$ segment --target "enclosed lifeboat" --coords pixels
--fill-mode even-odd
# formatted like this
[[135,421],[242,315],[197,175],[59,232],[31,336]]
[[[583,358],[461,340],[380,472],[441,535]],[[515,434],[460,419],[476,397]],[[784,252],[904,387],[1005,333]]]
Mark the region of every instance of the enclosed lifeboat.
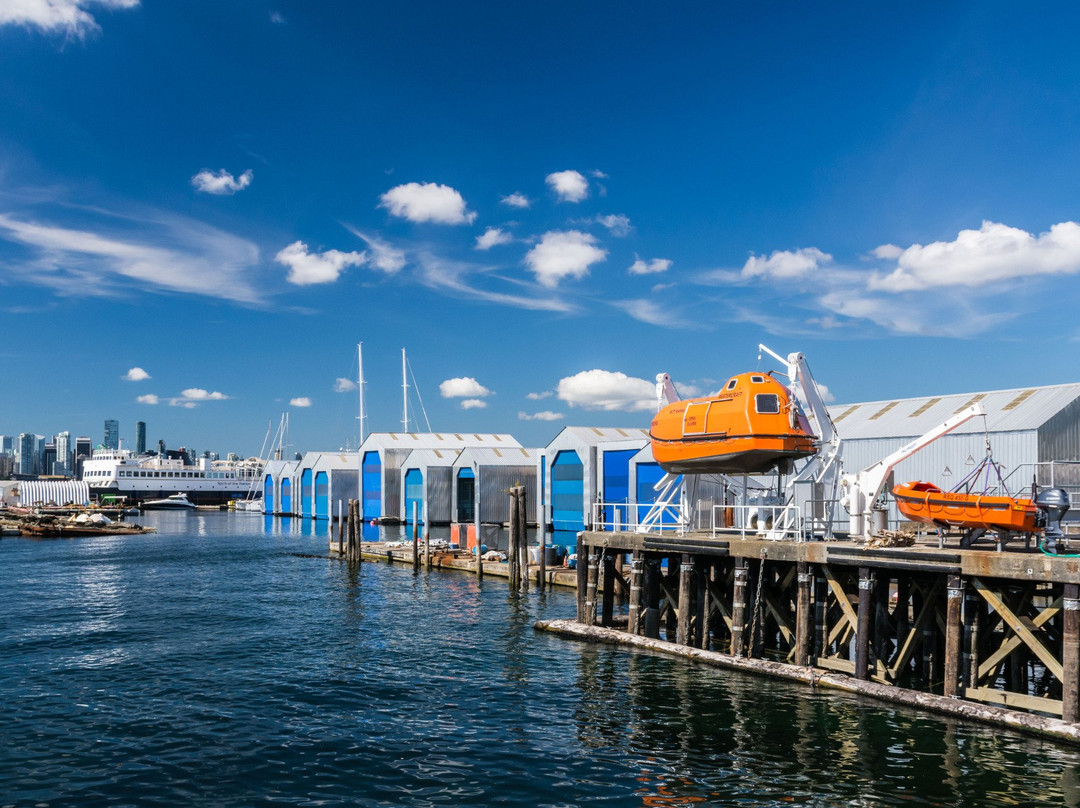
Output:
[[730,378],[717,396],[689,399],[670,404],[658,412],[651,422],[650,434],[653,457],[665,471],[675,474],[725,473],[730,474],[755,474],[767,472],[774,468],[787,469],[794,460],[816,454],[818,441],[788,388],[767,374],[745,373]]
[[1021,533],[1031,533],[1037,530],[1037,505],[1030,499],[1015,498],[1010,496],[993,496],[959,492],[946,492],[930,482],[908,482],[894,487],[892,491],[898,510],[911,521],[950,527]]

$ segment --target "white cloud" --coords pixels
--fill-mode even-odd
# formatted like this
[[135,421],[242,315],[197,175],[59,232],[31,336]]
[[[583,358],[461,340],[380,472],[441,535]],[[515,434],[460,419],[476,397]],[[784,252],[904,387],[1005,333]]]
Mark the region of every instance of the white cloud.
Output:
[[363,266],[367,260],[366,254],[354,252],[345,253],[337,250],[328,250],[321,253],[310,253],[305,243],[298,240],[279,251],[275,257],[275,261],[290,268],[286,280],[294,285],[309,285],[335,282],[347,266]]
[[202,403],[213,401],[228,400],[229,396],[217,391],[212,392],[202,388],[189,388],[181,391],[180,396],[170,398],[168,403],[172,406],[182,407],[191,409]]
[[258,249],[251,243],[199,222],[174,216],[130,217],[115,213],[90,211],[88,215],[100,215],[110,229],[128,226],[132,232],[125,236],[112,236],[17,219],[0,213],[0,237],[39,249],[38,255],[23,264],[12,262],[5,266],[5,272],[19,275],[29,282],[53,288],[59,294],[117,296],[130,284],[146,286],[153,290],[197,294],[247,303],[260,302],[261,296],[250,278],[250,268],[259,261]]
[[527,400],[541,400],[550,397],[554,393],[551,391],[538,392],[540,393],[531,392],[526,395]]
[[804,248],[793,251],[775,251],[766,258],[752,255],[745,264],[741,273],[744,278],[767,277],[778,279],[802,278],[822,265],[832,261],[832,256],[822,252],[816,248]]
[[826,385],[815,380],[819,393],[826,404],[835,402],[835,397]]
[[516,208],[529,208],[531,203],[528,197],[523,194],[518,192],[515,192],[501,198],[500,202],[508,206]]
[[346,225],[349,231],[365,242],[371,254],[369,258],[369,265],[388,274],[394,274],[402,269],[406,264],[405,252],[399,249],[373,235],[367,234]]
[[878,247],[870,252],[876,258],[888,260],[895,260],[904,252],[903,248],[892,244],[886,244]]
[[627,216],[620,214],[612,214],[597,217],[596,221],[610,231],[613,236],[620,237],[624,237],[630,234],[633,229],[630,220]]
[[[935,287],[954,286],[979,287],[993,283],[1041,275],[1072,274],[1080,271],[1080,224],[1069,221],[1053,225],[1049,231],[1036,236],[1021,229],[984,220],[979,230],[962,230],[954,241],[909,246],[896,256],[897,268],[883,277],[876,274],[869,280],[868,289],[890,292],[920,291]],[[884,245],[886,255],[895,252],[891,245]]]
[[20,25],[26,27],[36,27],[46,32],[60,30],[65,31],[67,35],[81,37],[89,32],[99,30],[99,26],[94,17],[84,8],[98,6],[107,10],[133,8],[139,5],[139,0],[4,0],[0,5],[0,26],[7,24]]
[[625,411],[630,412],[652,410],[656,407],[655,383],[638,378],[630,377],[623,373],[594,369],[561,379],[557,386],[557,397],[572,406],[579,406],[587,410]]
[[638,257],[628,269],[629,273],[635,275],[655,274],[666,272],[672,265],[672,260],[660,258],[653,259],[647,262]]
[[132,367],[125,375],[123,378],[129,381],[142,381],[151,378],[150,374],[140,367]]
[[304,408],[312,406],[312,400],[308,397],[298,397],[290,399],[289,404],[291,406],[300,408]]
[[491,395],[491,391],[479,383],[474,377],[461,377],[448,379],[442,382],[439,387],[440,393],[444,398],[466,397],[471,398],[483,397]]
[[481,250],[487,250],[493,247],[511,243],[514,240],[512,235],[498,228],[492,227],[488,227],[483,234],[477,237],[474,249]]
[[231,195],[249,186],[253,178],[252,170],[247,170],[237,178],[224,169],[214,172],[204,169],[191,178],[191,183],[197,191],[217,195]]
[[481,408],[487,408],[487,402],[480,399],[466,399],[461,402],[461,408],[465,410]]
[[452,187],[434,183],[419,183],[413,182],[394,187],[380,197],[380,207],[387,208],[392,215],[417,223],[428,222],[454,225],[472,223],[478,214],[466,210],[466,204],[460,193]]
[[607,251],[596,246],[597,239],[593,236],[576,230],[568,231],[549,231],[542,236],[541,241],[527,253],[525,260],[541,285],[551,288],[556,287],[562,279],[567,277],[578,278],[587,275],[591,264],[606,260]]
[[335,392],[341,393],[350,392],[357,388],[357,382],[344,377],[338,377],[336,380],[333,388]]
[[495,304],[512,306],[529,310],[551,311],[570,313],[577,311],[576,305],[519,280],[499,279],[518,288],[526,287],[524,294],[515,294],[482,288],[478,281],[492,277],[490,267],[464,262],[448,260],[425,252],[418,256],[421,271],[418,278],[422,284],[437,291],[469,299],[475,299]]
[[579,202],[588,197],[588,181],[580,172],[573,170],[550,173],[545,180],[547,184],[555,193],[560,201]]
[[157,405],[159,402],[159,397],[154,394],[145,394],[137,397],[136,402],[149,405]]
[[597,169],[590,170],[590,175],[595,178],[602,179],[606,179],[610,176],[601,170]]
[[531,420],[548,421],[554,421],[564,418],[563,414],[550,411],[542,411],[532,414],[530,414],[519,410],[518,417],[519,420],[527,421]]

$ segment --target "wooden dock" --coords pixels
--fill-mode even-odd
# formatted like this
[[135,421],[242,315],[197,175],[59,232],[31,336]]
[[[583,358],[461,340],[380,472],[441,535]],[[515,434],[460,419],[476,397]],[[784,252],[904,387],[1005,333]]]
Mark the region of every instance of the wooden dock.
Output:
[[[996,552],[991,548],[938,547],[936,540],[905,547],[871,547],[847,541],[773,541],[739,537],[715,538],[707,534],[668,535],[585,531],[578,546],[577,622],[586,627],[625,625],[622,637],[667,640],[663,645],[717,652],[726,657],[818,675],[838,675],[866,685],[870,694],[909,703],[914,694],[966,702],[987,716],[1022,715],[1025,727],[1080,726],[1080,558],[1045,555],[1036,548]],[[1069,732],[1046,732],[1075,741]]]

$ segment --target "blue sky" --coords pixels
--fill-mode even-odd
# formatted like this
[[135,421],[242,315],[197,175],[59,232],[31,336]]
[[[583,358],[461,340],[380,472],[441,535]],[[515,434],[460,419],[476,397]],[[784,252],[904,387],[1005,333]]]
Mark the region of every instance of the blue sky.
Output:
[[269,422],[290,411],[291,442],[298,451],[356,446],[356,396],[356,343],[363,341],[369,432],[401,429],[400,348],[406,347],[433,430],[511,432],[527,445],[545,445],[564,425],[647,426],[654,375],[668,371],[684,393],[708,393],[730,374],[756,368],[759,341],[782,353],[800,349],[836,402],[1077,382],[1075,308],[1080,294],[1080,62],[1074,45],[1080,10],[1062,3],[1035,14],[1007,3],[808,6],[784,3],[331,3],[128,0],[21,0],[0,5],[0,309],[7,332],[0,351],[0,434],[74,432],[101,440],[103,419],[117,417],[126,440],[144,419],[151,443],[256,454]]

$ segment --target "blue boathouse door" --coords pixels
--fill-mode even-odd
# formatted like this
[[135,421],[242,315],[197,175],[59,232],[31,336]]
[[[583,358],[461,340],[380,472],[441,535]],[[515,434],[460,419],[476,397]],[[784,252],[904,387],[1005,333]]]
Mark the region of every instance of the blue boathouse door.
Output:
[[267,475],[264,481],[263,499],[264,505],[264,514],[273,514],[274,510],[274,481],[272,475]]
[[311,469],[304,469],[301,476],[301,516],[305,517],[309,517],[313,515],[312,504],[312,473]]
[[557,454],[551,470],[553,543],[572,547],[576,542],[576,533],[585,529],[584,518],[584,496],[583,465],[577,453],[572,450],[564,450]]
[[363,517],[366,523],[382,516],[382,493],[381,486],[382,470],[380,457],[378,451],[369,451],[364,454],[362,469],[362,501]]
[[291,480],[288,478],[284,478],[281,483],[281,513],[291,515],[292,509]]
[[315,476],[314,486],[315,502],[314,518],[318,519],[327,519],[329,515],[328,482],[328,476],[326,472],[318,472]]
[[416,503],[419,524],[424,522],[423,501],[423,488],[424,484],[422,473],[419,469],[409,469],[405,475],[405,511],[404,522],[411,524],[413,516],[413,504]]

